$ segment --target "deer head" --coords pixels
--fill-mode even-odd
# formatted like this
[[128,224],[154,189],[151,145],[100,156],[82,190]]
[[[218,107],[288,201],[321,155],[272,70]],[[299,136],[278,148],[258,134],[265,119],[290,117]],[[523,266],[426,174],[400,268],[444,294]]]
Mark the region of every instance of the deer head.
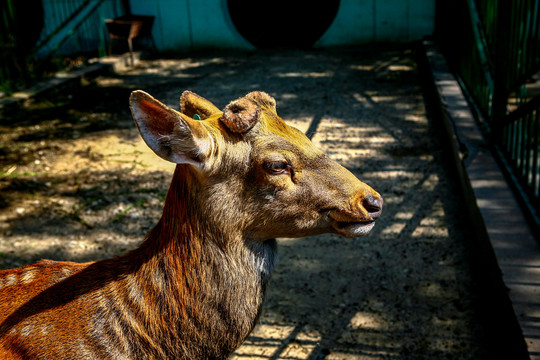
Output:
[[383,202],[382,197],[370,187],[357,179],[353,174],[317,149],[305,135],[295,128],[286,124],[277,114],[275,100],[264,92],[252,92],[230,103],[221,111],[209,101],[189,91],[183,93],[180,100],[181,113],[169,107],[142,91],[134,91],[130,99],[130,105],[135,121],[144,140],[157,155],[189,170],[181,172],[190,178],[189,183],[198,207],[204,214],[206,222],[217,228],[221,236],[240,238],[261,241],[277,237],[299,237],[325,233],[335,233],[348,237],[358,237],[368,233],[381,213]]

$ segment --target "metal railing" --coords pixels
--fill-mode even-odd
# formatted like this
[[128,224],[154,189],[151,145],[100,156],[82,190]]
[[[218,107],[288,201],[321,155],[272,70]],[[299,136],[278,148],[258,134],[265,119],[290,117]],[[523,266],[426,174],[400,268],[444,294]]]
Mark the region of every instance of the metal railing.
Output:
[[511,169],[514,180],[520,185],[520,189],[526,197],[527,203],[535,212],[534,216],[538,217],[538,211],[540,208],[540,165],[539,161],[540,145],[540,96],[537,96],[504,117],[500,124],[502,129],[500,142],[497,146],[507,165]]
[[440,2],[439,15],[438,34],[448,60],[479,112],[489,136],[528,208],[531,216],[539,226],[540,202],[540,118],[540,95],[534,94],[535,90],[540,92],[540,0],[461,0],[456,2]]

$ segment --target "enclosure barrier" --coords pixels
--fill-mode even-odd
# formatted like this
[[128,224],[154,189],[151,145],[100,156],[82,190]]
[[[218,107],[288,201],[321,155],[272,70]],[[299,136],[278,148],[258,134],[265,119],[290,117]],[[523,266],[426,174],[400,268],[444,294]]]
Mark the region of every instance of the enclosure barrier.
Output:
[[17,87],[29,85],[43,76],[67,65],[62,57],[54,58],[57,55],[80,54],[90,56],[106,56],[108,45],[108,37],[105,25],[105,19],[114,17],[124,13],[122,0],[5,0],[0,3],[0,14],[2,20],[0,27],[0,91],[10,95]]
[[[502,130],[502,134],[500,144],[497,144],[497,148],[504,158],[504,162],[512,171],[512,178],[516,182],[527,201],[526,204],[537,218],[540,207],[539,181],[540,179],[539,158],[540,144],[539,140],[540,132],[540,96],[537,96],[503,118],[500,125]],[[534,219],[538,222],[538,218]]]
[[540,95],[535,94],[540,88],[540,0],[461,0],[457,2],[438,2],[437,27],[436,31],[449,63],[457,75],[480,119],[485,130],[488,135],[518,192],[530,218],[540,231],[540,165],[539,161],[540,137],[539,115],[540,111]]

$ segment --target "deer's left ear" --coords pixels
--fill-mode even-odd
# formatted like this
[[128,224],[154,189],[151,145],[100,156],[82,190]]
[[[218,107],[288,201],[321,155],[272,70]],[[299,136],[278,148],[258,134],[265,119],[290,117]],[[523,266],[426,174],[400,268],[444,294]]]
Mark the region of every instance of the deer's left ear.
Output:
[[180,100],[180,104],[181,112],[191,118],[192,118],[197,114],[201,120],[203,120],[215,114],[220,113],[220,110],[215,106],[208,100],[190,91],[187,90],[182,93]]
[[148,146],[159,156],[164,159],[178,164],[185,163],[200,166],[209,153],[212,142],[209,134],[202,122],[193,119],[167,106],[155,99],[150,95],[143,91],[138,90],[133,92],[130,97],[130,108],[134,119],[141,135]]

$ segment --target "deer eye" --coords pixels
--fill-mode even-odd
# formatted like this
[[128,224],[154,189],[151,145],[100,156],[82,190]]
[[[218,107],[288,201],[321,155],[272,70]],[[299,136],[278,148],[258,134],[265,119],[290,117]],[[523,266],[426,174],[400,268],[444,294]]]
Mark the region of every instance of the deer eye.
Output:
[[265,162],[263,165],[266,171],[270,173],[271,174],[281,174],[287,172],[289,172],[290,167],[286,162],[278,161],[268,161],[270,162]]

